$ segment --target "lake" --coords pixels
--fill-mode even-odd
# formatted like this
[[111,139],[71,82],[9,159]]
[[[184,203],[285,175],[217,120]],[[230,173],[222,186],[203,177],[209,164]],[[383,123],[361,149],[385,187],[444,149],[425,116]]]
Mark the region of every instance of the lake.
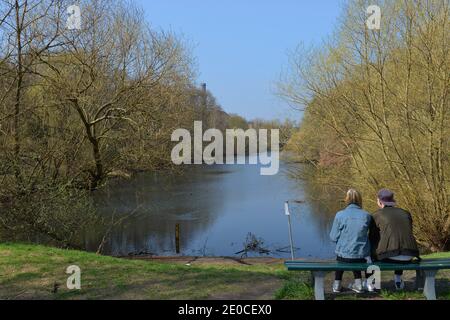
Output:
[[[208,165],[189,166],[183,174],[153,173],[141,173],[128,180],[114,181],[94,195],[95,204],[99,213],[107,217],[114,215],[116,219],[124,215],[134,212],[124,223],[113,230],[110,238],[104,247],[103,253],[111,255],[149,254],[164,255],[176,255],[175,228],[179,225],[179,255],[224,256],[240,256],[237,252],[242,251],[248,238],[257,239],[259,246],[270,251],[267,255],[275,257],[290,257],[287,215],[284,214],[284,201],[292,199],[306,200],[304,204],[291,204],[293,238],[296,257],[330,258],[334,256],[334,247],[328,237],[334,215],[339,206],[339,200],[313,183],[292,178],[290,173],[292,169],[304,170],[306,165],[294,164],[280,161],[280,171],[277,175],[269,176],[260,175],[259,165]],[[86,246],[88,250],[95,251],[102,236],[92,231],[86,238]],[[248,256],[267,256],[258,252],[248,252]]]

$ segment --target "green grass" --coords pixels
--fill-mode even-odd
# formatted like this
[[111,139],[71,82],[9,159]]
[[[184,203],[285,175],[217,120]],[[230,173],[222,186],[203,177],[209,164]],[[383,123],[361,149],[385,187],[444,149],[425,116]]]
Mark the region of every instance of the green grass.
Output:
[[286,282],[275,294],[275,299],[299,300],[314,300],[314,291],[310,284],[303,281],[296,279]]
[[383,289],[380,294],[384,299],[389,300],[412,300],[410,299],[418,300],[423,299],[423,295],[421,292],[415,291],[399,291],[401,292],[391,291]]
[[[43,299],[104,299],[113,298],[136,299],[203,299],[227,297],[231,298],[249,295],[257,298],[265,292],[257,292],[257,286],[273,283],[275,288],[269,288],[267,295],[271,298],[288,274],[282,264],[268,265],[258,264],[250,266],[244,265],[233,265],[207,264],[187,266],[179,263],[159,262],[121,259],[73,250],[65,250],[36,245],[14,244],[0,244],[0,299],[38,298]],[[81,290],[68,290],[65,285],[68,275],[64,272],[69,265],[78,265],[81,269]],[[51,293],[55,283],[59,286],[57,293]]]
[[450,258],[450,252],[442,252],[438,253],[435,253],[423,256],[422,257],[426,259],[429,258],[427,259],[434,258]]
[[[260,299],[313,299],[313,290],[311,286],[309,272],[287,272],[281,260],[280,263],[246,265],[214,262],[195,263],[190,266],[180,263],[121,259],[79,251],[59,249],[45,246],[7,243],[0,245],[0,299]],[[382,286],[386,289],[375,295],[367,295],[361,296],[352,294],[334,295],[327,294],[327,298],[338,299],[423,299],[422,293],[411,290],[396,292],[390,288],[392,275],[388,272],[383,272]],[[69,275],[64,272],[69,265],[78,265],[81,269],[81,290],[68,290],[65,283]],[[437,283],[438,299],[450,299],[449,270],[438,272]],[[434,258],[450,257],[450,253],[441,253],[428,256]],[[327,287],[331,285],[333,275],[330,273],[326,280]],[[406,281],[413,276],[413,272],[405,272]],[[351,280],[351,273],[346,273],[344,280]],[[56,293],[51,292],[56,284],[58,288]]]

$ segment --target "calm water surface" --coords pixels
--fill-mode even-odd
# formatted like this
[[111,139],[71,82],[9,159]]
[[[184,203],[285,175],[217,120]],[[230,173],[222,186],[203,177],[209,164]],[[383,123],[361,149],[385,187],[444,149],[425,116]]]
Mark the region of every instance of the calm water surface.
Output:
[[[127,181],[117,181],[95,194],[95,202],[99,212],[107,217],[113,215],[117,218],[135,210],[135,214],[122,225],[114,229],[110,239],[103,249],[105,254],[120,255],[147,253],[162,255],[175,255],[175,225],[180,224],[180,255],[235,256],[243,247],[249,232],[262,241],[262,247],[271,251],[269,256],[286,257],[290,255],[288,249],[289,242],[287,218],[284,214],[284,201],[288,199],[299,199],[306,200],[305,204],[291,205],[294,242],[296,248],[295,257],[307,257],[328,258],[333,256],[334,247],[328,237],[337,202],[331,195],[325,194],[314,184],[292,179],[288,173],[293,166],[281,161],[280,172],[273,176],[261,176],[259,165],[234,165],[190,166],[183,175],[170,175],[166,173],[142,173]],[[92,231],[86,238],[86,245],[89,250],[95,250],[101,236]],[[248,255],[260,255],[251,251]]]

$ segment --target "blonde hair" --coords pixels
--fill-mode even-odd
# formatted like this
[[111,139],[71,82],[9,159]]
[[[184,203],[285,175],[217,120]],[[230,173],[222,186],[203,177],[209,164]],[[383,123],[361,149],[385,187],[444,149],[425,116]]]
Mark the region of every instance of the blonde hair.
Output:
[[362,207],[362,197],[360,193],[357,190],[353,189],[349,189],[346,194],[345,201],[346,205],[355,204],[361,207]]

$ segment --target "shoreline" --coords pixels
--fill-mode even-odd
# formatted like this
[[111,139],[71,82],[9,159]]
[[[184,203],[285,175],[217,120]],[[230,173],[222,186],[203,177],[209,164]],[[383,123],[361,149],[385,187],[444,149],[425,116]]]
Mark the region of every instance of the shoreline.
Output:
[[243,258],[224,256],[211,257],[195,256],[158,256],[144,255],[142,256],[116,256],[116,258],[127,260],[138,260],[168,263],[189,264],[210,264],[233,265],[253,265],[257,264],[259,265],[264,264],[268,265],[273,264],[279,264],[289,259],[280,258],[266,257],[251,257]]

